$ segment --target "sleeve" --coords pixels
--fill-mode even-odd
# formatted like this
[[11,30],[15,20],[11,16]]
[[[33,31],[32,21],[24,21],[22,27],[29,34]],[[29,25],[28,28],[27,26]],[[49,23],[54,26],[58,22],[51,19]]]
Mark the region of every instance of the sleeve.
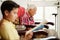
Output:
[[25,12],[25,8],[21,7],[19,7],[18,10],[18,17],[22,17],[23,16]]

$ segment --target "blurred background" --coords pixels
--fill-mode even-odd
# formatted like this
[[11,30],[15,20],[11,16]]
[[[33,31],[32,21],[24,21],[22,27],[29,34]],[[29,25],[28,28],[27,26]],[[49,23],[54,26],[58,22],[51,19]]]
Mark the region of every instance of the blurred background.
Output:
[[[60,31],[59,30],[60,30],[60,0],[11,0],[17,3],[18,4],[26,9],[27,9],[27,7],[29,6],[29,4],[33,4],[37,6],[37,11],[36,14],[34,15],[34,20],[35,22],[42,22],[43,19],[45,19],[48,20],[48,22],[53,22],[54,23],[54,26],[49,25],[50,26],[49,29],[53,29],[57,31],[59,39],[60,38]],[[0,7],[3,1],[6,1],[6,0],[0,0]],[[2,18],[1,10],[0,10],[0,21]],[[57,14],[57,16],[54,15]],[[1,8],[0,8],[1,9]]]

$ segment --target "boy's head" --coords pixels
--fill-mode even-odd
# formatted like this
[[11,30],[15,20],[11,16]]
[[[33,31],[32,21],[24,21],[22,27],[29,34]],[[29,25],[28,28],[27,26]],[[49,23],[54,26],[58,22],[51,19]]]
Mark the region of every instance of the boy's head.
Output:
[[14,22],[17,17],[18,17],[17,14],[19,6],[19,5],[12,1],[4,1],[1,6],[1,10],[3,17],[4,18],[10,21]]

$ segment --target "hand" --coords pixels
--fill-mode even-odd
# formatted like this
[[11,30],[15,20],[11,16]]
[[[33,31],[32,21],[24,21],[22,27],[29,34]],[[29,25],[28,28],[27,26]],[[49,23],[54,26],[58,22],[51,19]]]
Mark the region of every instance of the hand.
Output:
[[[25,33],[25,40],[30,40],[32,38],[33,34],[33,32],[30,33],[26,35]],[[27,32],[26,31],[26,33],[27,33]]]

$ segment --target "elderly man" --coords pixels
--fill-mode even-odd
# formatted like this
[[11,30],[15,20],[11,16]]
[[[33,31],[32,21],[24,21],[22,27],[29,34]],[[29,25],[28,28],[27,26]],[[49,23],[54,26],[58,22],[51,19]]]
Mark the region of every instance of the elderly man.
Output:
[[[35,5],[29,5],[27,9],[27,12],[26,10],[22,17],[20,17],[20,24],[29,25],[33,25],[34,23],[33,17],[35,14],[37,9]],[[18,13],[18,15],[19,15],[19,14]]]

